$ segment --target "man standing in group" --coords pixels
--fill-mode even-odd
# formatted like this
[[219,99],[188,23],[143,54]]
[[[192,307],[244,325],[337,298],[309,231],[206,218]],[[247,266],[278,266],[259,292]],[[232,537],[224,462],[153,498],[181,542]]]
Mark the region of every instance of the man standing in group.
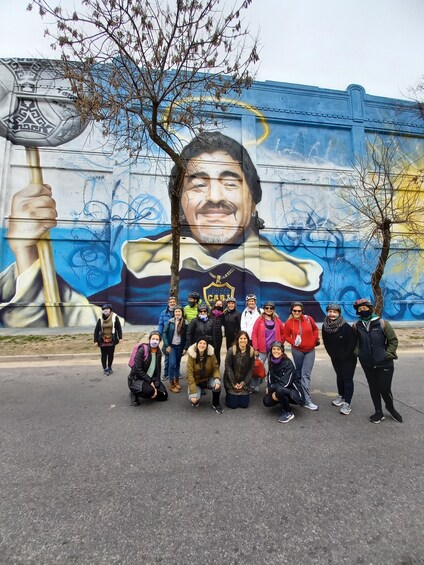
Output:
[[394,359],[397,359],[397,353],[398,339],[391,325],[375,314],[373,304],[367,299],[363,298],[357,300],[353,305],[360,320],[352,324],[358,338],[357,353],[369,385],[370,394],[376,412],[370,416],[370,422],[377,424],[385,419],[382,409],[382,398],[386,408],[393,419],[399,423],[403,422],[403,418],[396,410],[393,403],[393,398],[391,387],[394,371]]
[[184,316],[188,324],[197,316],[198,312],[198,307],[201,302],[200,295],[196,292],[191,292],[188,296],[188,304],[184,308]]
[[[262,188],[256,169],[246,149],[235,140],[216,131],[202,133],[189,142],[182,151],[181,156],[186,165],[181,202],[180,293],[189,293],[194,281],[205,293],[216,295],[223,299],[247,288],[260,293],[262,300],[271,300],[280,304],[289,304],[294,300],[302,300],[308,304],[308,310],[318,320],[323,318],[323,313],[313,294],[320,289],[322,269],[316,261],[295,258],[273,247],[269,241],[258,234],[263,225],[256,208],[262,197]],[[36,243],[56,224],[56,204],[52,197],[51,188],[46,185],[30,185],[14,195],[8,236],[11,248],[16,258],[16,266],[2,273],[0,295],[3,305],[0,314],[0,323],[5,326],[18,325],[48,325],[43,305],[43,289]],[[113,302],[118,314],[131,323],[153,323],[157,318],[157,310],[148,303],[153,291],[156,296],[164,296],[169,290],[172,231],[165,234],[125,242],[122,247],[123,270],[120,283],[88,297],[91,303]],[[97,320],[98,310],[59,276],[58,281],[62,299],[68,303],[64,313],[65,325],[77,325],[91,316]],[[168,190],[173,191],[180,171],[175,165],[171,172]],[[31,321],[28,323],[24,306],[17,309],[17,298],[22,305],[31,303]],[[22,274],[18,290],[16,283],[17,277]]]

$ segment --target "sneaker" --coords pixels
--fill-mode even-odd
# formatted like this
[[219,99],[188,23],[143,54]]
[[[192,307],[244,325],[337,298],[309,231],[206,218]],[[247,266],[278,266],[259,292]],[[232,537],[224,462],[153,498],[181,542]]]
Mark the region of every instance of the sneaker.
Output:
[[332,405],[337,406],[337,407],[342,406],[345,402],[342,396],[338,395],[332,402]]
[[109,374],[109,372],[107,368],[105,370],[104,368],[103,374],[106,376],[110,375]]
[[318,410],[318,406],[311,401],[312,402],[306,403],[304,404],[304,408],[306,408],[312,411],[314,411]]
[[139,406],[139,403],[134,393],[130,392],[129,395],[131,403],[131,405],[135,406]]
[[259,392],[259,386],[251,386],[251,390],[250,391],[251,393],[255,393]]
[[108,368],[107,370],[109,375],[113,373],[113,372],[112,368]]
[[201,389],[201,395],[203,396],[207,394],[206,389],[202,388]]
[[341,405],[340,413],[345,415],[349,415],[351,411],[351,406],[349,403],[345,402]]
[[374,414],[370,416],[369,420],[373,423],[377,424],[384,420],[385,420],[385,418],[382,412],[375,412]]
[[390,411],[389,411],[391,416],[396,422],[403,423],[403,417],[394,409]]
[[168,379],[168,375],[164,375],[161,377],[161,381],[167,381]]
[[278,420],[278,422],[282,423],[286,423],[293,419],[294,418],[294,414],[291,412],[287,412],[283,411]]
[[223,410],[220,404],[215,404],[217,405],[212,404],[212,408],[214,409],[216,413],[221,414],[223,413]]
[[191,403],[192,408],[196,408],[200,406],[200,402],[198,401],[195,403]]

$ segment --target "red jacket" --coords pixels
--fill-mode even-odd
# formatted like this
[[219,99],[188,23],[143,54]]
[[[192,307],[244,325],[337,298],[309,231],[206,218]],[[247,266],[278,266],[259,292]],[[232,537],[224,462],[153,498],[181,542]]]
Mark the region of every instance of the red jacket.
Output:
[[[304,352],[310,351],[319,344],[319,332],[316,324],[312,317],[303,314],[299,320],[297,320],[291,317],[285,322],[284,329],[284,335],[287,342],[291,344],[292,348]],[[301,338],[301,343],[298,347],[293,344],[299,334]]]
[[[266,353],[265,326],[265,319],[263,314],[255,321],[252,332],[252,343],[254,350],[262,353]],[[275,324],[275,339],[272,341],[281,341],[283,344],[285,340],[284,335],[284,324],[279,317],[275,316],[274,318]]]

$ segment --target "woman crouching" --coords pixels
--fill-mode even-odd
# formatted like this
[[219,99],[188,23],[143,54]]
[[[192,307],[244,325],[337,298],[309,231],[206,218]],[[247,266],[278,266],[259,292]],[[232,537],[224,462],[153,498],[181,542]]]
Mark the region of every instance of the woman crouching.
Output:
[[225,402],[227,407],[234,409],[239,407],[244,408],[248,408],[250,397],[250,387],[252,375],[252,371],[255,359],[255,352],[250,343],[249,337],[246,331],[241,331],[236,335],[234,343],[227,352],[225,361],[224,384],[226,392],[226,397]]
[[198,407],[200,403],[200,396],[208,389],[212,389],[212,408],[220,415],[223,411],[220,403],[221,381],[219,368],[213,347],[207,343],[206,339],[199,339],[196,343],[190,346],[187,351],[188,356],[187,361],[187,372],[188,394],[190,400],[193,408]]
[[303,406],[304,402],[304,396],[300,377],[293,363],[284,352],[284,345],[280,342],[276,341],[272,343],[269,358],[269,365],[267,379],[267,386],[263,402],[266,407],[272,407],[281,403],[283,410],[278,420],[281,423],[286,423],[293,419],[294,415],[290,408],[290,404]]
[[132,405],[137,406],[141,398],[151,399],[158,401],[166,401],[168,397],[167,391],[164,385],[161,381],[161,362],[162,354],[159,347],[161,336],[157,331],[152,331],[149,336],[149,344],[141,343],[138,348],[130,375],[128,377],[128,384],[130,391],[130,398]]

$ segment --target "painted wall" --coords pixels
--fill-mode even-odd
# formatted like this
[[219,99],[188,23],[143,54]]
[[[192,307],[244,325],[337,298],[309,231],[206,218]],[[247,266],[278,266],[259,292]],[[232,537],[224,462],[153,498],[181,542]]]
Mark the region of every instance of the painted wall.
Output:
[[[305,304],[305,310],[320,320],[328,302],[342,303],[347,318],[355,317],[351,304],[357,297],[371,297],[370,278],[376,259],[376,250],[363,251],[359,243],[359,233],[345,230],[343,219],[350,212],[337,195],[337,188],[347,180],[355,156],[365,151],[366,137],[375,134],[398,135],[412,162],[424,156],[424,129],[409,104],[402,101],[369,96],[359,85],[351,85],[345,92],[279,83],[256,83],[222,119],[221,133],[245,147],[260,179],[262,198],[243,178],[249,158],[241,155],[238,166],[242,181],[227,173],[235,164],[209,150],[209,158],[197,156],[195,166],[210,179],[199,186],[197,173],[183,198],[185,233],[182,243],[180,301],[186,303],[188,292],[197,290],[207,302],[235,295],[241,309],[246,293],[256,293],[259,303],[274,299],[281,317],[286,318],[291,300],[300,298]],[[39,105],[51,92],[51,83],[47,88],[41,61],[33,60],[4,60],[0,66],[1,243],[0,268],[0,325],[7,327],[43,326],[53,322],[46,312],[59,311],[64,325],[93,325],[98,314],[97,306],[109,300],[128,323],[155,323],[168,297],[171,230],[168,185],[171,164],[164,156],[148,150],[135,164],[120,164],[99,131],[90,124],[84,128],[73,111],[66,85],[58,81],[49,108]],[[383,282],[386,301],[384,316],[393,320],[424,320],[423,260],[417,251],[391,257]],[[46,300],[46,286],[40,271],[37,242],[42,234],[49,234],[55,264],[47,259],[48,268],[57,273],[59,299]],[[209,204],[213,181],[220,180],[218,207]],[[200,217],[198,230],[193,224],[189,217]],[[51,194],[42,187],[41,181],[51,186]],[[265,221],[259,230],[256,214]],[[57,213],[57,226],[52,225],[55,209]]]

